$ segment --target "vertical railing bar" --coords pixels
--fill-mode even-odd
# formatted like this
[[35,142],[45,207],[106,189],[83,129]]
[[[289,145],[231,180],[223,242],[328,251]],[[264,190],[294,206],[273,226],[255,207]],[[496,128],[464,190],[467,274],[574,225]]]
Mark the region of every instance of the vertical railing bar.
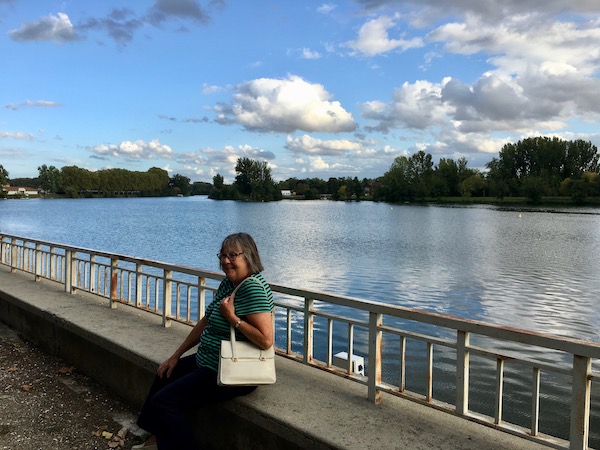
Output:
[[433,396],[433,343],[427,341],[427,366],[426,385],[427,383],[426,390],[426,401],[431,403]]
[[40,281],[43,270],[42,269],[42,261],[43,257],[42,248],[42,244],[40,243],[36,243],[35,256],[35,281]]
[[333,353],[333,320],[330,318],[328,318],[327,323],[327,367],[330,368],[332,367]]
[[136,282],[135,303],[136,309],[142,306],[143,297],[142,299],[143,283],[142,266],[140,263],[136,263],[136,269],[135,276]]
[[591,358],[577,355],[573,355],[571,410],[570,427],[570,450],[585,450],[588,446],[590,406],[591,377]]
[[305,297],[304,302],[304,336],[303,340],[304,348],[304,354],[303,359],[305,364],[312,362],[313,358],[313,345],[314,317],[313,310],[314,304],[314,300]]
[[496,365],[496,381],[495,404],[495,424],[498,425],[502,423],[503,403],[504,372],[504,358],[497,358]]
[[49,276],[51,280],[55,280],[55,273],[56,257],[55,250],[53,246],[50,246],[49,267]]
[[381,383],[381,369],[382,347],[382,332],[380,328],[382,324],[382,314],[373,312],[369,312],[369,327],[368,334],[369,338],[368,349],[368,400],[377,404],[381,402],[381,391],[377,388]]
[[[160,312],[160,308],[159,283],[159,279],[155,277],[153,277],[154,281],[154,298],[155,312]],[[164,308],[164,303],[163,306]]]
[[64,285],[65,283],[65,291],[69,293],[71,293],[71,287],[72,279],[71,281],[72,272],[71,268],[72,264],[72,254],[71,250],[66,250],[65,253],[65,265],[64,270],[65,280]]
[[149,309],[150,309],[150,305],[151,301],[150,297],[151,289],[151,285],[150,276],[147,275],[145,276],[146,280],[146,284],[145,299],[145,307]]
[[292,312],[290,308],[287,308],[286,329],[286,338],[287,342],[286,349],[286,354],[291,354],[292,346],[292,325],[291,327],[292,321]]
[[77,274],[76,287],[79,289],[85,289],[85,265],[84,261],[77,260],[76,263],[77,270]]
[[132,297],[133,283],[134,273],[130,271],[128,271],[128,282],[127,289],[128,293],[127,298],[127,302],[130,306],[132,303]]
[[198,284],[198,320],[201,320],[205,313],[206,291],[205,287],[206,285],[206,277],[199,277]]
[[94,293],[97,292],[97,280],[96,269],[97,271],[96,262],[96,255],[92,254],[90,256],[89,278],[90,282],[90,287],[89,285],[90,292]]
[[110,298],[110,275],[109,271],[105,265],[103,268],[104,279],[103,290],[103,295],[106,297]]
[[119,271],[120,277],[119,283],[120,291],[119,293],[118,300],[122,301],[126,300],[125,293],[125,288],[128,275],[128,273],[126,269],[121,268]]
[[400,338],[400,359],[399,388],[399,392],[405,392],[406,363],[406,336],[402,335]]
[[539,417],[540,395],[540,391],[541,371],[539,367],[533,367],[532,374],[532,402],[531,425],[531,435],[536,437],[539,433]]
[[456,412],[460,415],[467,415],[469,407],[469,358],[470,360],[469,349],[470,333],[461,330],[457,330],[457,343],[456,374]]
[[110,300],[109,300],[111,309],[117,308],[118,286],[118,260],[115,258],[111,258],[110,271]]
[[71,293],[74,294],[77,292],[79,284],[79,279],[78,256],[78,252],[72,251],[71,255],[72,259],[71,270],[72,271],[71,278]]
[[191,321],[191,299],[193,290],[191,285],[188,285],[187,291],[186,312],[187,310],[186,317],[186,321],[189,322]]
[[30,271],[29,264],[29,248],[26,246],[28,242],[24,242],[23,245],[22,263],[22,267],[25,272],[29,272]]
[[181,314],[180,308],[181,292],[181,285],[178,281],[176,284],[176,318],[179,319]]
[[348,351],[347,370],[348,374],[353,374],[353,359],[354,353],[353,355],[354,339],[354,324],[350,323],[348,323]]

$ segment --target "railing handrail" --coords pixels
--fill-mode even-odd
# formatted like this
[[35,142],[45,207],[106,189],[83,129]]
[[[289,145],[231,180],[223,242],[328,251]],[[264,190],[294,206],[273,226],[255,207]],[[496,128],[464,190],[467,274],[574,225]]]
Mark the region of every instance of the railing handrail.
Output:
[[[587,449],[589,430],[591,382],[600,377],[592,372],[592,359],[600,359],[600,343],[466,319],[454,316],[350,297],[270,283],[273,292],[298,299],[301,304],[277,300],[274,306],[287,312],[287,349],[278,349],[278,353],[331,371],[367,385],[369,400],[380,402],[383,391],[421,402],[518,435],[559,448]],[[171,319],[191,323],[191,305],[196,303],[198,319],[204,313],[205,291],[214,292],[217,287],[206,285],[206,280],[221,281],[225,276],[220,273],[147,259],[0,233],[0,264],[9,265],[11,269],[34,273],[36,279],[49,278],[64,284],[66,292],[73,293],[81,289],[110,299],[111,308],[122,302],[162,315],[164,326],[168,326]],[[539,433],[539,383],[542,370],[570,376],[572,384],[570,430],[568,448],[564,440]],[[504,362],[512,359],[533,368],[532,422],[530,430],[502,422]],[[491,420],[469,410],[469,357],[471,353],[497,360],[495,417]],[[433,399],[433,346],[444,346],[456,351],[456,405],[440,407],[440,402]],[[562,352],[572,357],[572,364],[560,366],[521,357],[471,344],[471,335]],[[404,389],[406,339],[422,340],[427,344],[427,387],[424,399]],[[393,334],[401,338],[400,363],[401,379],[397,389],[382,382],[382,333]],[[335,368],[332,363],[332,322],[344,323],[348,328],[347,367]],[[357,377],[354,368],[354,327],[362,327],[368,333],[367,377]],[[454,331],[455,340],[400,329],[383,321],[384,317],[410,321]],[[314,320],[318,317],[327,321],[327,362],[316,361],[313,354]],[[292,350],[292,313],[302,315],[303,357]],[[320,309],[319,303],[347,308],[365,315],[362,319],[346,317]],[[189,280],[177,278],[174,273],[187,275]],[[155,272],[144,271],[144,267],[152,268]],[[120,261],[132,266],[119,265]],[[87,255],[88,260],[77,255]]]
[[277,284],[270,283],[271,288],[276,292],[311,299],[341,306],[349,307],[359,310],[411,320],[447,328],[451,328],[489,337],[509,341],[538,346],[594,358],[600,358],[600,343],[527,330],[514,327],[493,324],[462,318],[456,316],[427,311],[379,302],[340,295],[334,295],[312,290],[299,289]]

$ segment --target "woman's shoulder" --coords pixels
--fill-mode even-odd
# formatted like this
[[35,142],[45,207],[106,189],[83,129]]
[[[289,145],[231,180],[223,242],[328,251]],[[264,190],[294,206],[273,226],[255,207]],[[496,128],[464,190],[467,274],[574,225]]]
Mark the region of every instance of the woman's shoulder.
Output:
[[252,288],[258,288],[265,289],[269,288],[269,285],[264,278],[260,273],[256,273],[249,276],[244,282],[245,287]]

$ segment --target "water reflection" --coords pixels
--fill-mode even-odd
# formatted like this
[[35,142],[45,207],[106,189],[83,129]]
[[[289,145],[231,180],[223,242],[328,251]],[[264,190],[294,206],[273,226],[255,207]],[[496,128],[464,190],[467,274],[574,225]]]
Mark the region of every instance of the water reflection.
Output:
[[578,209],[556,212],[502,210],[491,207],[448,208],[421,206],[393,206],[375,203],[297,202],[288,201],[262,204],[211,201],[203,197],[186,198],[38,200],[0,202],[0,231],[48,240],[219,271],[215,255],[223,236],[242,229],[254,235],[261,250],[269,280],[278,283],[394,304],[585,339],[600,340],[600,312],[595,297],[600,288],[597,269],[600,265],[600,217],[596,210]]

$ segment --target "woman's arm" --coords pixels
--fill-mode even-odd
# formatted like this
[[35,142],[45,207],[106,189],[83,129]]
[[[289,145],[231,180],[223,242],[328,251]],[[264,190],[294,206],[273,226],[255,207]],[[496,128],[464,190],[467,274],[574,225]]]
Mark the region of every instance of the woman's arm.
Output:
[[260,348],[265,350],[273,346],[274,338],[272,315],[270,312],[261,312],[248,315],[244,321],[236,315],[233,304],[233,299],[230,297],[225,297],[220,306],[220,311],[224,318],[232,325],[237,326],[237,329],[241,332],[252,342]]
[[205,315],[192,329],[191,331],[174,353],[160,365],[157,371],[158,376],[162,378],[166,375],[167,379],[170,377],[173,370],[177,364],[181,356],[190,349],[199,343],[202,333],[208,322]]

